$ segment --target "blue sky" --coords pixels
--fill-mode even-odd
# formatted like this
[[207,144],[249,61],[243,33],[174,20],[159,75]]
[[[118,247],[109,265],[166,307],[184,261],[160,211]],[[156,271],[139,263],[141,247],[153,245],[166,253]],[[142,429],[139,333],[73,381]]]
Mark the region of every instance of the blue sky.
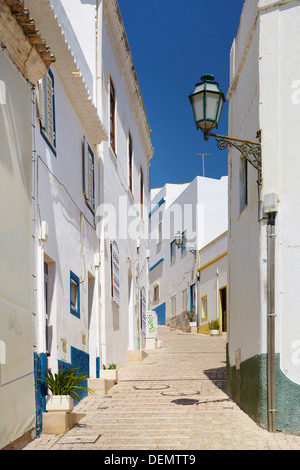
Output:
[[[202,132],[196,130],[188,97],[203,74],[212,73],[226,96],[229,85],[229,59],[230,49],[237,30],[244,0],[118,0],[140,85],[148,118],[152,132],[152,141],[155,152],[150,169],[150,188],[161,187],[166,183],[183,183],[191,181],[198,175],[203,176],[202,156],[196,154],[210,154],[205,157],[205,177],[218,178],[228,174],[227,161],[227,150],[219,151],[213,138],[207,142],[204,141]],[[228,103],[223,108],[218,134],[228,135]]]

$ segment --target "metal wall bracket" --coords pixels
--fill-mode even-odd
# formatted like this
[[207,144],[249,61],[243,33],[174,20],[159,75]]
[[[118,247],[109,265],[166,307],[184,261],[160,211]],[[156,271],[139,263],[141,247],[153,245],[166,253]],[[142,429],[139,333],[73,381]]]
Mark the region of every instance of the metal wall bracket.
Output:
[[[210,133],[207,130],[204,134],[204,139],[207,141],[209,137],[213,137],[216,139],[218,148],[221,150],[223,150],[228,147],[237,149],[242,155],[258,172],[258,178],[257,182],[260,188],[262,185],[262,159],[261,142],[256,142],[239,139]],[[260,131],[257,136],[260,140]]]

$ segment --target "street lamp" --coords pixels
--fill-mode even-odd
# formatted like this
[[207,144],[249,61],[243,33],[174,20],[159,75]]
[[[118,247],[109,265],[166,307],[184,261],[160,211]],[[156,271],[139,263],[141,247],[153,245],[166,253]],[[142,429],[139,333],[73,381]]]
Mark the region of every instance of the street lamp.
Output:
[[182,232],[178,231],[176,234],[175,239],[175,243],[178,249],[180,248],[183,249],[181,250],[186,249],[195,255],[196,255],[197,251],[196,248],[192,247],[184,247],[183,244],[183,236]]
[[218,128],[221,112],[226,99],[218,84],[215,80],[214,76],[210,74],[206,74],[201,77],[201,82],[196,84],[194,92],[189,95],[189,99],[193,109],[194,118],[197,129],[203,131],[205,141],[208,141],[209,137],[215,137],[219,149],[223,150],[227,147],[235,147],[242,155],[258,172],[258,186],[261,187],[262,183],[262,167],[261,142],[254,142],[220,135],[211,133],[212,129]]

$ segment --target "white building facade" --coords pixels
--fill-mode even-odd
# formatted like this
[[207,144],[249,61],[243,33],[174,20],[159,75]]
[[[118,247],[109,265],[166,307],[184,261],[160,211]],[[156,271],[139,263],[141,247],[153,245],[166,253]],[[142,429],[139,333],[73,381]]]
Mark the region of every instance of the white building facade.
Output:
[[[227,195],[228,185],[227,176],[217,180],[197,176],[191,183],[181,185],[167,184],[161,189],[152,190],[151,210],[149,214],[150,226],[150,264],[149,270],[150,292],[149,290],[151,308],[157,312],[159,324],[167,324],[180,327],[184,329],[188,327],[186,312],[193,311],[199,327],[199,310],[198,251],[227,230],[228,218]],[[180,247],[176,247],[176,235],[179,231],[182,235],[183,242]]]
[[230,286],[229,299],[228,377],[230,393],[255,421],[273,431],[299,432],[300,413],[299,400],[300,389],[298,289],[299,243],[299,185],[297,179],[299,163],[298,154],[300,51],[298,36],[300,24],[300,1],[246,0],[244,6],[238,32],[231,50],[231,82],[228,97],[230,103],[229,116],[229,136],[255,141],[257,132],[261,131],[262,161],[262,187],[257,186],[257,171],[241,160],[239,152],[231,151],[229,155],[230,180],[228,249]]
[[34,91],[39,79],[43,76],[54,59],[40,33],[35,36],[35,44],[39,45],[39,51],[33,44],[29,34],[35,27],[34,21],[29,18],[22,2],[0,1],[0,40],[1,44],[0,57],[0,147],[1,156],[0,167],[0,191],[1,195],[0,212],[1,221],[0,236],[0,376],[0,449],[5,448],[12,443],[30,440],[36,424],[35,395],[35,372],[34,351],[35,339],[34,330],[35,312],[33,294],[33,281],[35,272],[33,258],[34,249],[32,234],[32,162],[34,158],[33,149],[33,107]]
[[[97,300],[99,293],[99,264],[97,256],[99,249],[96,221],[96,210],[99,199],[99,163],[97,147],[107,135],[90,96],[93,91],[93,78],[86,61],[62,7],[52,10],[48,1],[33,2],[29,1],[25,3],[31,14],[35,16],[37,26],[44,34],[48,42],[56,53],[56,62],[38,83],[35,99],[36,120],[33,147],[35,157],[33,165],[33,199],[35,218],[34,234],[35,244],[35,282],[34,286],[36,321],[36,359],[39,363],[39,370],[45,372],[48,367],[53,373],[62,368],[74,367],[92,377],[99,363],[99,304]],[[42,413],[45,409],[45,387],[37,380],[37,410],[38,422],[37,433],[42,427]]]
[[83,3],[79,1],[62,0],[62,4],[70,21],[93,75],[94,100],[109,138],[99,149],[100,177],[100,202],[96,212],[98,237],[100,241],[99,250],[99,259],[101,276],[100,307],[102,313],[100,319],[100,363],[106,365],[113,363],[122,364],[127,358],[127,350],[142,349],[146,345],[142,319],[147,311],[148,247],[149,169],[151,159],[154,153],[151,142],[151,134],[134,65],[117,1],[97,0]]
[[[33,172],[36,222],[35,229],[35,291],[37,360],[42,371],[48,367],[55,372],[59,369],[73,366],[91,378],[99,379],[101,367],[114,363],[119,366],[127,360],[128,351],[145,347],[145,333],[144,320],[147,309],[148,251],[149,167],[153,152],[150,138],[151,134],[117,1],[88,2],[60,0],[26,0],[26,4],[56,55],[56,62],[40,82],[36,94],[36,124],[34,144],[35,161]],[[46,390],[41,385],[37,390],[38,417],[44,411]]]

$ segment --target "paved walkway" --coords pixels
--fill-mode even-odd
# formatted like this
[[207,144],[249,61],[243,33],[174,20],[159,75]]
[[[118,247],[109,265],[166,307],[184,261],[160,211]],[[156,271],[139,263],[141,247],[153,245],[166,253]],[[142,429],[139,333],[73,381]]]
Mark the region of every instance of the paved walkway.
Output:
[[109,392],[108,396],[98,397],[91,395],[80,402],[75,411],[86,413],[85,417],[65,435],[57,436],[42,434],[23,449],[28,450],[142,450],[188,451],[195,450],[281,450],[300,450],[300,436],[285,435],[281,433],[272,434],[256,425],[225,393],[226,378],[225,355],[226,339],[222,337],[213,337],[197,334],[189,334],[165,327],[159,327],[159,337],[163,347],[149,353],[148,357],[141,362],[128,362],[119,370],[119,381]]

